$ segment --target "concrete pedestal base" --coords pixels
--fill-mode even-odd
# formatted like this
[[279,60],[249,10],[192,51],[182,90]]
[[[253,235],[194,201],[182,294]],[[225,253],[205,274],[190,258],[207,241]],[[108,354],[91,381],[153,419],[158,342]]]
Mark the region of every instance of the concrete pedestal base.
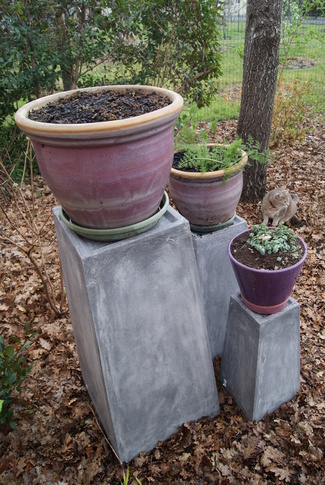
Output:
[[241,232],[247,229],[247,224],[245,220],[236,216],[232,224],[213,233],[199,234],[192,232],[192,236],[204,304],[205,315],[213,360],[217,355],[221,355],[223,351],[226,329],[230,296],[238,291],[238,285],[227,252],[228,245],[231,239]]
[[264,316],[255,313],[246,308],[239,294],[231,296],[224,350],[221,362],[221,381],[227,390],[233,397],[248,419],[260,421],[266,413],[270,413],[279,408],[283,403],[291,400],[300,388],[300,308],[298,303],[291,298],[285,308],[277,314]]
[[167,439],[185,422],[207,416],[216,416],[219,412],[219,404],[207,331],[205,321],[193,246],[188,222],[170,207],[155,227],[145,233],[120,242],[108,243],[94,242],[80,237],[60,222],[57,207],[53,212],[69,306],[83,378],[104,429],[121,461],[128,461],[143,451],[149,451],[161,440]]

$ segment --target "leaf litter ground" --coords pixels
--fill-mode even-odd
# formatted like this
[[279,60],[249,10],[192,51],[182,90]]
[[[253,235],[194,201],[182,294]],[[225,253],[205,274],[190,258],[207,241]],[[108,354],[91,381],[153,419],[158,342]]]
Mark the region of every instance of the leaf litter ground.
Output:
[[[268,167],[268,190],[285,185],[300,198],[298,211],[290,226],[307,242],[309,253],[292,295],[301,304],[301,387],[294,399],[257,423],[248,421],[229,394],[221,386],[218,379],[220,363],[219,357],[214,363],[221,410],[220,415],[213,419],[204,418],[198,421],[184,424],[175,435],[148,453],[143,453],[129,463],[130,483],[134,485],[136,476],[145,484],[271,484],[325,484],[325,325],[324,321],[325,281],[325,242],[324,238],[325,216],[325,168],[324,164],[325,126],[324,121],[310,119],[305,121],[312,128],[304,143],[292,146],[283,146],[273,150],[276,163]],[[82,380],[69,313],[57,318],[47,304],[38,276],[29,261],[13,243],[2,243],[0,302],[1,331],[7,339],[10,335],[23,336],[25,322],[32,322],[38,335],[28,353],[34,365],[31,373],[23,384],[21,394],[15,398],[14,410],[18,427],[14,432],[7,428],[0,430],[0,484],[119,484],[123,474],[122,467],[103,434]],[[59,261],[51,212],[56,202],[39,177],[35,181],[39,214],[41,218],[50,218],[46,239],[51,275],[56,292],[60,281]],[[241,203],[237,213],[248,221],[249,226],[262,220],[259,205]],[[236,122],[220,122],[216,129],[219,141],[232,141],[235,135]],[[7,221],[2,217],[2,235],[7,234],[15,243],[15,235],[10,233]],[[25,186],[26,198],[31,197],[30,186]],[[3,193],[1,204],[9,204]]]

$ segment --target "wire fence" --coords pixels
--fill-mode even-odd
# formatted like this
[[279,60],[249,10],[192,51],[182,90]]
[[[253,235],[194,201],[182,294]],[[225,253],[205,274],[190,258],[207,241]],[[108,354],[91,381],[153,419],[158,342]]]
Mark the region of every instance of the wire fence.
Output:
[[[291,18],[283,19],[280,52],[280,66],[279,70],[284,76],[285,80],[289,82],[300,81],[307,81],[311,83],[314,96],[318,96],[319,103],[325,106],[325,17],[311,17],[303,20],[296,32]],[[222,56],[222,76],[218,79],[219,91],[213,111],[214,119],[236,118],[239,114],[243,69],[243,62],[246,19],[245,15],[231,14],[224,17],[221,24],[220,48]],[[211,112],[211,108],[203,108],[199,116],[206,119]],[[312,96],[310,101],[314,103]]]

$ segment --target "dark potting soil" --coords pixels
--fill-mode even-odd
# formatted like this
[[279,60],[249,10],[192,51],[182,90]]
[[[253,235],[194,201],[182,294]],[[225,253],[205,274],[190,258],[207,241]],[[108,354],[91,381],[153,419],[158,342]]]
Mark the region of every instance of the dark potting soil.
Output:
[[[245,233],[238,236],[231,245],[231,252],[235,259],[245,265],[257,269],[273,270],[278,269],[283,269],[294,265],[303,257],[305,249],[298,238],[296,242],[296,251],[292,251],[278,253],[274,253],[262,255],[256,250],[246,244],[248,237],[248,233]],[[298,259],[293,256],[293,252],[298,253]],[[277,261],[280,255],[281,259],[281,262]]]
[[171,104],[171,100],[166,96],[159,94],[154,91],[150,92],[144,92],[138,89],[128,89],[126,90],[118,90],[91,92],[79,91],[69,96],[60,98],[56,101],[48,104],[40,109],[30,111],[28,116],[30,120],[56,124],[72,124],[91,123],[107,121],[120,120],[145,114],[167,106]]
[[180,169],[179,165],[182,160],[183,156],[185,152],[183,151],[178,151],[180,152],[175,152],[174,155],[172,167],[177,170],[180,170],[184,172],[199,172],[193,167],[185,167],[187,168],[181,167]]
[[[178,151],[180,152],[175,152],[174,155],[172,167],[175,169],[180,170],[184,170],[183,168],[179,168],[179,164],[181,161],[183,157],[184,153],[184,151]],[[194,169],[191,170],[194,171]]]

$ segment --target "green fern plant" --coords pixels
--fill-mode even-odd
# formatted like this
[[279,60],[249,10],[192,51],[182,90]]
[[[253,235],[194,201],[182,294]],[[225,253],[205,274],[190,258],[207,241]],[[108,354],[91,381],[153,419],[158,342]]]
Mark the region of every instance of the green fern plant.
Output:
[[214,145],[212,148],[207,145],[194,145],[186,149],[178,167],[180,169],[193,169],[197,172],[210,172],[218,170],[224,170],[236,164],[241,160],[242,156],[241,152],[239,150],[241,146],[241,140],[239,139],[230,145]]
[[268,152],[261,152],[259,143],[254,143],[252,138],[250,137],[245,145],[238,136],[231,144],[209,146],[208,144],[199,144],[187,146],[182,152],[182,156],[177,168],[181,170],[192,170],[196,172],[210,172],[220,170],[226,170],[236,165],[242,158],[242,151],[244,151],[250,159],[265,163],[268,161]]

